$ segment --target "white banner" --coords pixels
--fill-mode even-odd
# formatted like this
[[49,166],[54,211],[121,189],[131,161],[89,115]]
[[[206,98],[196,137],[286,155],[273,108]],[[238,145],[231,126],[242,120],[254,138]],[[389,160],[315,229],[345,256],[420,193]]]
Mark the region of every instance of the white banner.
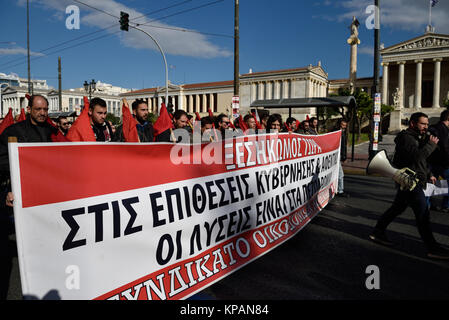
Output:
[[297,233],[323,208],[334,195],[337,183],[340,142],[340,132],[317,136],[303,136],[292,134],[239,137],[222,145],[218,143],[200,147],[184,146],[193,154],[183,155],[185,161],[195,159],[195,153],[199,153],[203,161],[211,158],[211,148],[222,150],[221,163],[175,164],[170,156],[172,144],[122,144],[88,143],[10,144],[10,157],[18,253],[23,294],[27,298],[78,299],[184,299],[196,293],[273,249]]

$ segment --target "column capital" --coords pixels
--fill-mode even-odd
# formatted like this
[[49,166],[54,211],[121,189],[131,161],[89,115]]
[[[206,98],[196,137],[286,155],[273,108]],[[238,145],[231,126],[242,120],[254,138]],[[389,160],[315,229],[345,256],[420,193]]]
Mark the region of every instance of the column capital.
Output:
[[441,62],[444,60],[441,58],[434,58],[433,61],[436,62]]
[[385,67],[388,67],[390,63],[388,62],[382,62],[381,65]]
[[422,63],[425,61],[422,59],[418,59],[413,61],[416,63]]
[[400,65],[405,65],[406,63],[406,61],[398,61],[397,64]]

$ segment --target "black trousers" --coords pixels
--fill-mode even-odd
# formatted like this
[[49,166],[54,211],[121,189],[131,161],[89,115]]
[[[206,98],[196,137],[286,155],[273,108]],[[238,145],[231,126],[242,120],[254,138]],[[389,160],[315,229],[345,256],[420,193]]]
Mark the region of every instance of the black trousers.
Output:
[[435,247],[437,243],[432,233],[430,225],[430,213],[422,186],[418,185],[413,191],[403,191],[398,189],[396,196],[392,205],[380,218],[375,228],[381,231],[385,231],[388,226],[395,218],[401,214],[410,206],[414,212],[418,231],[426,247],[429,250]]

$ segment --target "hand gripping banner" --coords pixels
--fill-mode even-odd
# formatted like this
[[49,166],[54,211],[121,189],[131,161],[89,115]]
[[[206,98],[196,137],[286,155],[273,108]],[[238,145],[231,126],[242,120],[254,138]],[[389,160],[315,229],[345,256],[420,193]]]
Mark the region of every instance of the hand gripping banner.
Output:
[[221,142],[199,145],[178,145],[151,143],[51,143],[31,144],[9,143],[9,150],[18,254],[23,294],[25,298],[163,300],[187,298],[272,250],[299,232],[334,197],[338,176],[338,164],[340,160],[340,132],[317,136],[306,136],[291,134],[243,136]]

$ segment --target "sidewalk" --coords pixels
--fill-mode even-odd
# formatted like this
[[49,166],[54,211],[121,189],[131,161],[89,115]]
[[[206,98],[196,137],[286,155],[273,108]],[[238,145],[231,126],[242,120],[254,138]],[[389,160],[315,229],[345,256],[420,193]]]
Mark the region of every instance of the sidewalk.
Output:
[[[368,165],[369,161],[369,142],[365,142],[355,146],[354,151],[354,161],[352,161],[352,145],[348,146],[348,154],[347,159],[345,163],[343,163],[343,169],[345,174],[360,175],[366,175],[366,169]],[[394,139],[397,135],[384,135],[382,140],[379,144],[379,151],[386,150],[388,157],[392,156],[394,151],[395,146]]]

